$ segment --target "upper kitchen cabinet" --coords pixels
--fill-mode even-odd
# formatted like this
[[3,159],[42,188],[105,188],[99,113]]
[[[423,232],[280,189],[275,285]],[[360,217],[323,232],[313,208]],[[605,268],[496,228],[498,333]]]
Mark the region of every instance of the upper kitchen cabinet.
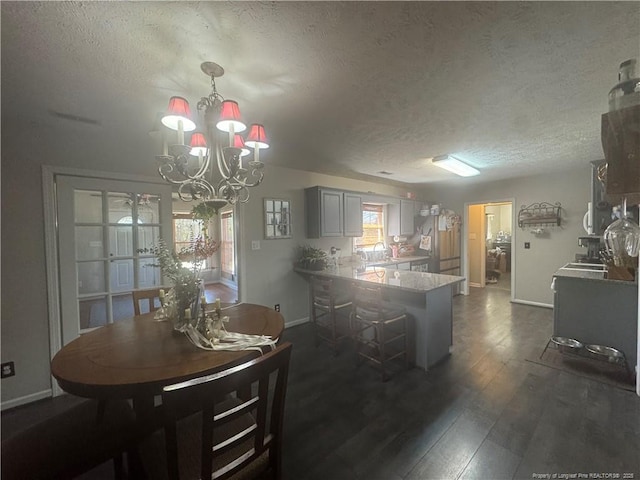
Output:
[[345,192],[343,193],[344,213],[344,236],[351,237],[361,237],[363,234],[363,223],[362,196],[358,194]]
[[601,131],[604,154],[607,163],[606,178],[606,195],[611,203],[617,203],[625,195],[629,204],[640,204],[640,104],[630,107],[612,111],[602,115],[602,126]]
[[400,199],[399,203],[393,203],[388,205],[388,235],[412,235],[414,232],[414,220],[416,209],[416,202],[410,200]]
[[362,199],[359,194],[320,187],[305,188],[307,238],[329,237],[362,236]]

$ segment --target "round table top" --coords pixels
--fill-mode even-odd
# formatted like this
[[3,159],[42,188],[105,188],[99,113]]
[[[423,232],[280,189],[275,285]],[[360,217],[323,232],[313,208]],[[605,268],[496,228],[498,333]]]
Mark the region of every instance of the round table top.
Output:
[[[154,320],[154,313],[149,313],[102,327],[81,336],[63,347],[54,357],[51,364],[51,371],[63,390],[79,396],[94,398],[130,398],[160,394],[163,386],[222,370],[256,357],[257,351],[207,351],[194,346],[183,333],[174,331],[171,322]],[[251,304],[238,304],[222,311],[229,319],[227,330],[240,333],[262,335],[279,338],[284,328],[284,320],[280,313],[264,306]]]

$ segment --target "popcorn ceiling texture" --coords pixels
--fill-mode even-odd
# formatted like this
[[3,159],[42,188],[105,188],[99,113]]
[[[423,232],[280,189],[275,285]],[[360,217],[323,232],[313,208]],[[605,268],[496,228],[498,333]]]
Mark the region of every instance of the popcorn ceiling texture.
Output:
[[[245,119],[266,124],[272,145],[263,160],[279,165],[370,180],[414,183],[486,181],[589,166],[587,162],[603,158],[600,136],[600,115],[607,111],[607,92],[616,82],[619,62],[640,56],[640,2],[99,2],[2,2],[2,119],[37,127],[69,128],[72,123],[49,113],[60,112],[95,119],[100,126],[73,126],[90,140],[99,136],[101,144],[128,143],[139,149],[140,158],[149,158],[148,173],[154,173],[153,149],[148,135],[171,95],[183,95],[194,104],[210,91],[210,81],[200,70],[200,62],[211,60],[223,65],[227,73],[216,82],[224,97],[238,100]],[[481,170],[482,176],[463,180],[428,164],[428,158],[445,153],[455,154]],[[394,173],[390,177],[376,173],[382,170]]]

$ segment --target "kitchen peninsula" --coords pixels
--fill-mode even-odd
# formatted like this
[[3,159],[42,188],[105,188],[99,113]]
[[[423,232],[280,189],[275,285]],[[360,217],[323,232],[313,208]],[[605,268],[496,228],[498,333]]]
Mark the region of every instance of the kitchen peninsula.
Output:
[[412,317],[415,325],[415,365],[426,370],[449,355],[452,344],[452,301],[454,286],[466,279],[464,277],[402,270],[372,266],[365,267],[354,264],[347,264],[316,271],[294,267],[295,271],[306,277],[315,276],[330,278],[343,285],[346,291],[353,283],[380,285],[387,300],[404,306]]

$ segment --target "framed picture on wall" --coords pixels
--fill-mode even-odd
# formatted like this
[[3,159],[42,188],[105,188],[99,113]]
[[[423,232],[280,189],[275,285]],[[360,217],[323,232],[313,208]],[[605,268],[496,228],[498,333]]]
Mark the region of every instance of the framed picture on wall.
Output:
[[292,237],[291,226],[291,219],[290,204],[289,200],[283,199],[264,198],[265,224],[265,239],[283,239]]

